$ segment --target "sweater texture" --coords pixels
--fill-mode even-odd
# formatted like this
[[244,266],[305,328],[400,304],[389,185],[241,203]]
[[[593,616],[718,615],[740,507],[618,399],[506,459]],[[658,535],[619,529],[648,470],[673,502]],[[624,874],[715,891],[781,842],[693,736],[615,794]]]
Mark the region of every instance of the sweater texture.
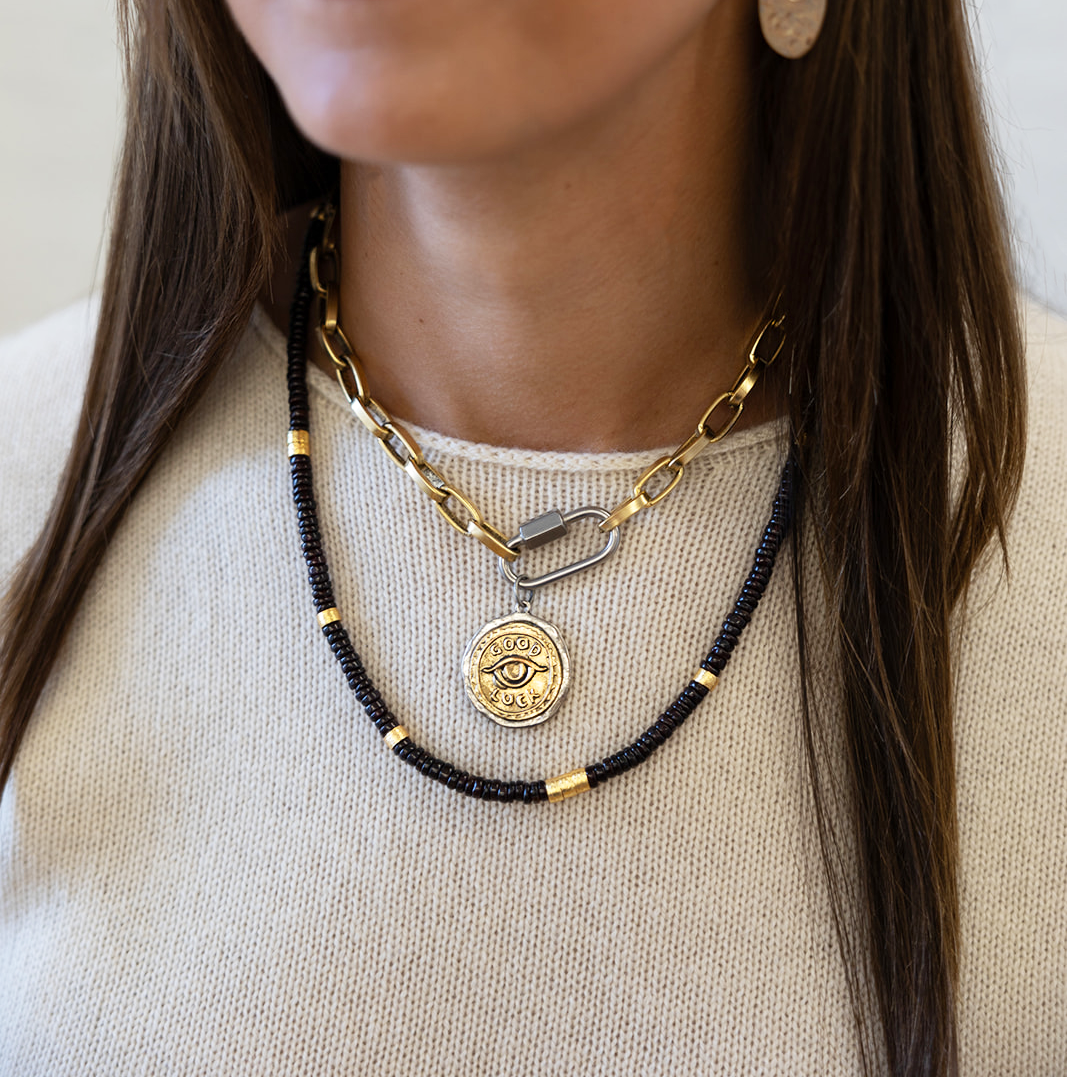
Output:
[[[289,488],[284,340],[259,310],[239,347],[143,484],[94,577],[36,711],[0,805],[0,1072],[7,1074],[385,1074],[389,1075],[858,1074],[856,1035],[819,852],[799,730],[798,669],[788,556],[779,567],[718,688],[651,760],[593,792],[557,805],[490,804],[462,798],[392,758],[357,703],[315,623]],[[731,435],[695,461],[672,496],[624,526],[620,550],[603,564],[536,593],[532,612],[558,626],[570,645],[572,688],[560,711],[541,726],[504,730],[470,707],[458,668],[470,635],[513,605],[488,551],[452,530],[349,413],[335,383],[309,370],[316,498],[338,603],[356,648],[389,705],[417,742],[463,769],[509,780],[551,777],[600,759],[636,738],[690,679],[736,597],[771,509],[785,450],[775,424]],[[976,581],[959,645],[957,734],[962,919],[961,1074],[1030,1077],[1067,1073],[1067,326],[1034,306],[1025,308],[1033,389],[1029,458],[1010,537],[1011,577],[991,550]],[[83,304],[0,346],[0,412],[8,446],[1,473],[0,574],[8,573],[42,524],[77,420],[95,313]],[[417,430],[430,461],[507,533],[548,509],[617,505],[656,453],[594,454],[533,452],[476,445]],[[568,550],[587,553],[598,543],[589,524]]]

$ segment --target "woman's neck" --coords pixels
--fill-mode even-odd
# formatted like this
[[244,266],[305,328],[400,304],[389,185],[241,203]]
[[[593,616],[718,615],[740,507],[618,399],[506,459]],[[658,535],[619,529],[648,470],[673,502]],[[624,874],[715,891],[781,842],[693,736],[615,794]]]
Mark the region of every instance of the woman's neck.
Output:
[[[751,68],[744,27],[710,26],[627,94],[578,126],[501,159],[443,166],[341,166],[341,321],[364,363],[373,394],[395,417],[466,439],[540,449],[642,449],[683,440],[709,401],[733,382],[758,317],[761,297],[752,295],[744,228],[744,190]],[[750,411],[766,419],[765,393]]]

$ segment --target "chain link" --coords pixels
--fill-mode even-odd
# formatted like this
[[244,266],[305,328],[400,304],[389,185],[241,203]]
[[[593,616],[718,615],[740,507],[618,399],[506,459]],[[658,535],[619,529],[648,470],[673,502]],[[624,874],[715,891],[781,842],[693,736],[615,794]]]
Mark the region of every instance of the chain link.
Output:
[[[334,365],[337,379],[353,413],[380,443],[387,454],[431,501],[452,528],[479,541],[498,557],[513,563],[519,553],[510,547],[503,533],[488,523],[477,507],[426,461],[414,436],[369,394],[363,365],[339,323],[339,258],[333,233],[337,209],[326,203],[315,210],[313,216],[323,222],[323,234],[318,246],[312,249],[309,260],[310,281],[319,299],[318,339]],[[598,526],[602,532],[610,532],[636,514],[661,502],[679,485],[687,466],[709,446],[727,436],[740,418],[746,401],[765,369],[779,356],[785,341],[781,316],[765,324],[753,344],[745,364],[730,389],[716,397],[700,418],[694,431],[671,455],[659,458],[639,476],[630,494]],[[711,420],[721,408],[727,411],[717,426]]]
[[[757,383],[764,369],[777,358],[784,344],[785,338],[780,317],[767,323],[760,332],[753,344],[746,362],[730,390],[716,397],[701,417],[693,433],[668,457],[660,458],[643,473],[634,485],[631,496],[621,502],[599,526],[601,531],[611,531],[639,512],[657,504],[677,487],[687,466],[709,446],[721,440],[731,432],[743,412],[745,400]],[[657,493],[650,494],[647,489],[649,482],[664,470],[669,476]],[[723,406],[729,410],[721,425],[711,426],[712,416]],[[763,352],[770,346],[769,356]]]

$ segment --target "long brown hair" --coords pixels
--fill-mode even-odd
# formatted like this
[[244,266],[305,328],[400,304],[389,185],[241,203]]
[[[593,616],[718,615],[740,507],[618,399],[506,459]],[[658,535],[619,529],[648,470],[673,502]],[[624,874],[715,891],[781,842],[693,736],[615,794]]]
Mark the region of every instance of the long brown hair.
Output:
[[[1001,205],[983,126],[968,35],[959,0],[834,0],[819,45],[803,62],[761,58],[752,157],[752,230],[765,294],[776,297],[790,324],[789,409],[798,444],[802,496],[794,551],[810,536],[819,552],[817,587],[806,584],[795,552],[798,643],[803,661],[810,649],[805,594],[826,595],[838,688],[832,707],[816,705],[804,672],[802,723],[821,847],[866,1070],[884,1056],[893,1075],[947,1074],[956,1072],[955,1011],[958,953],[957,843],[953,757],[953,622],[977,558],[994,535],[1002,540],[1021,472],[1025,419],[1022,355]],[[82,421],[47,524],[13,579],[3,616],[0,658],[0,782],[4,782],[73,612],[140,482],[243,331],[278,244],[279,210],[331,187],[337,167],[297,135],[271,83],[234,26],[221,0],[144,0],[135,12],[120,4],[130,101],[107,275]]]

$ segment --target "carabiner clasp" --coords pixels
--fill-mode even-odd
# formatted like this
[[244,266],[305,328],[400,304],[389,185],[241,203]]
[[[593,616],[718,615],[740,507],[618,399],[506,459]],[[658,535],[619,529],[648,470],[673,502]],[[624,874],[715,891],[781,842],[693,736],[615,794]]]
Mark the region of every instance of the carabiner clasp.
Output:
[[[564,513],[554,511],[523,524],[518,535],[508,540],[507,547],[518,552],[523,548],[532,549],[556,540],[568,533],[568,524],[583,519],[594,519],[601,523],[609,517],[610,513],[602,507],[587,506]],[[621,537],[617,528],[607,533],[607,541],[599,551],[587,557],[536,577],[531,578],[516,572],[512,564],[502,558],[498,558],[500,573],[509,584],[530,591],[558,581],[601,562],[617,550]]]

